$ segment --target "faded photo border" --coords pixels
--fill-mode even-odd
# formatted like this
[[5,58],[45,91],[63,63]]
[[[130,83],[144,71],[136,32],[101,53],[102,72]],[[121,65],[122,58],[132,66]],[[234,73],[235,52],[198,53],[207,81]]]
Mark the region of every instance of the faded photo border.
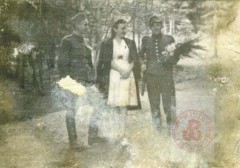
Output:
[[[240,168],[240,112],[240,82],[239,78],[240,50],[240,3],[236,0],[120,0],[57,0],[0,0],[0,167],[7,168],[15,167],[20,168],[64,167],[99,168],[103,167],[146,168],[162,168],[229,167]],[[120,54],[115,63],[111,60],[116,53]],[[120,36],[123,41],[113,40],[115,36]],[[123,78],[130,83],[122,85]],[[120,24],[124,25],[120,31]],[[158,27],[161,22],[160,32]]]

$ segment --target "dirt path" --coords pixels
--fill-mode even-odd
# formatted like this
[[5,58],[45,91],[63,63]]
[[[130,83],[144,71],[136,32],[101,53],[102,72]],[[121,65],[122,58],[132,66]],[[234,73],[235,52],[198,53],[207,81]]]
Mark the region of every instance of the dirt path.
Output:
[[[44,116],[23,122],[13,123],[2,126],[0,130],[0,134],[4,135],[0,144],[0,167],[13,168],[50,168],[60,167],[97,168],[149,168],[185,167],[194,168],[199,166],[204,167],[208,167],[209,156],[212,156],[213,149],[210,147],[203,152],[195,153],[190,153],[182,150],[177,147],[170,138],[166,136],[166,128],[165,129],[162,136],[156,136],[156,132],[152,127],[151,117],[149,109],[149,104],[147,98],[147,94],[142,97],[143,111],[130,111],[128,118],[126,135],[128,142],[125,148],[120,144],[114,144],[115,133],[119,132],[115,122],[106,116],[102,123],[102,135],[109,139],[109,143],[99,143],[87,148],[84,152],[76,152],[69,150],[68,146],[67,133],[65,125],[65,112],[61,111],[53,112]],[[210,91],[211,89],[205,78],[205,71],[204,66],[198,64],[189,66],[188,62],[181,62],[183,67],[187,64],[186,68],[178,73],[176,78],[177,104],[177,113],[179,114],[188,110],[198,110],[207,113],[212,117],[214,114],[214,99]],[[83,144],[87,145],[88,122],[92,111],[92,107],[86,105],[81,112],[76,115],[77,123],[79,142]],[[163,113],[164,127],[166,123]]]

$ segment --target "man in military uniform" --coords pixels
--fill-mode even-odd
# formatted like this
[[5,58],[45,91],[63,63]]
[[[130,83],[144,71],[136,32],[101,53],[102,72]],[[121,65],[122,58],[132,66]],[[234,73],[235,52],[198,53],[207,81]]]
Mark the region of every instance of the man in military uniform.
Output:
[[161,124],[160,101],[160,94],[162,98],[163,109],[167,117],[168,131],[169,135],[170,133],[171,122],[175,119],[176,115],[175,108],[176,104],[175,95],[175,90],[173,78],[173,67],[179,60],[179,56],[176,54],[172,55],[172,56],[164,54],[165,48],[167,45],[174,43],[174,38],[171,36],[165,35],[161,33],[162,25],[162,20],[156,16],[152,16],[149,21],[149,25],[152,32],[152,36],[146,36],[142,38],[142,46],[139,54],[141,59],[142,65],[142,71],[146,71],[145,76],[151,109],[153,125],[160,134],[161,132]]
[[[87,35],[89,27],[88,26],[88,21],[83,13],[79,13],[70,19],[74,29],[72,34],[66,36],[61,40],[60,47],[60,54],[58,62],[58,68],[60,77],[63,78],[69,75],[70,77],[83,85],[88,86],[92,84],[93,78],[93,68],[91,54],[91,50],[86,44],[84,38]],[[75,120],[76,110],[74,106],[75,104],[68,105],[64,101],[67,112],[66,117],[66,123],[68,134],[69,139],[70,147],[75,149],[79,149],[79,148],[83,149],[84,148],[77,143],[77,136]],[[81,98],[84,99],[86,98]],[[91,127],[90,130],[91,132]]]
[[90,74],[92,67],[91,51],[89,47],[88,48],[84,42],[84,37],[86,37],[89,28],[88,26],[88,22],[84,14],[80,13],[70,19],[74,29],[72,34],[66,36],[61,40],[60,47],[61,50],[58,62],[58,68],[60,77],[64,77],[68,75],[69,75],[74,79],[85,83],[90,82]]

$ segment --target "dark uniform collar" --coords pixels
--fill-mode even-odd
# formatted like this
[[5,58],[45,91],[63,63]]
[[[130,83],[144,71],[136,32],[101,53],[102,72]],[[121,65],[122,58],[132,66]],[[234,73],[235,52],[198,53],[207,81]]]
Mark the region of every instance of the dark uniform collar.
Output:
[[162,35],[162,33],[158,33],[160,34],[152,34],[152,38],[155,39],[161,39]]
[[73,37],[79,41],[79,42],[83,43],[84,42],[84,38],[82,36],[78,35],[77,34],[73,32],[72,34],[72,38]]

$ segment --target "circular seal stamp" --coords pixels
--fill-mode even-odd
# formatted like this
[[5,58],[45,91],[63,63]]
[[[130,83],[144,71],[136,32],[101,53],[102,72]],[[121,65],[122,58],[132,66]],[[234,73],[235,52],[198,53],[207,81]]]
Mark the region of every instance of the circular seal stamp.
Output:
[[215,129],[213,123],[207,115],[202,112],[193,110],[185,112],[184,112],[179,115],[172,126],[172,136],[175,142],[180,148],[185,150],[195,152],[193,151],[198,151],[202,150],[209,145],[212,140],[214,136]]

